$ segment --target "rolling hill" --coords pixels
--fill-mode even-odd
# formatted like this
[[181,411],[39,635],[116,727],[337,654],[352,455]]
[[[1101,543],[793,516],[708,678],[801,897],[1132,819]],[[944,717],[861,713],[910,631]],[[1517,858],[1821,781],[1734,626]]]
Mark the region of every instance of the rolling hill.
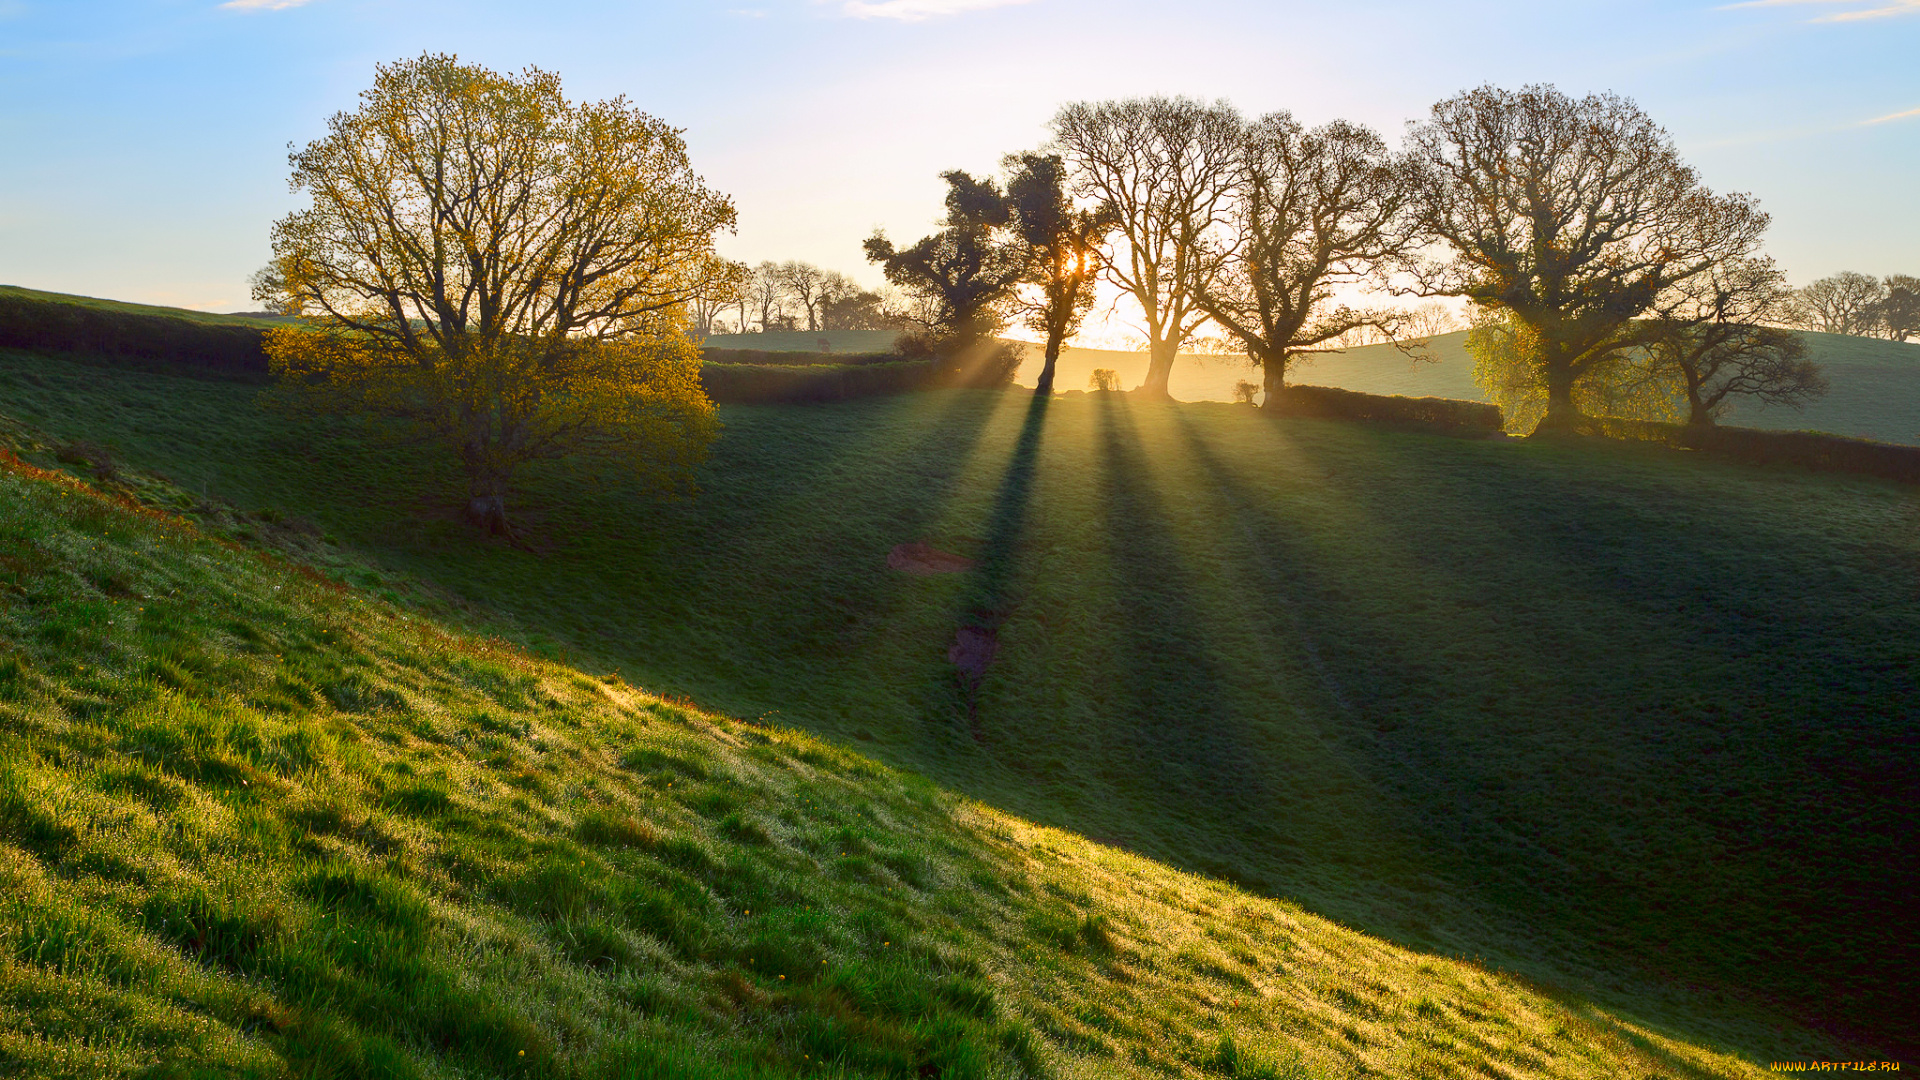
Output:
[[[340,586],[257,543],[277,515],[229,517],[161,478],[96,460],[78,476],[25,463],[8,451],[0,467],[0,1069],[34,1077],[521,1077],[644,1078],[1217,1076],[1759,1077],[1754,1061],[1567,992],[1550,992],[1482,963],[1401,948],[1300,909],[1005,814],[782,725],[736,720],[642,691],[614,674],[555,663]],[[14,422],[5,441],[32,459],[77,455]],[[1816,1058],[1841,1052],[1825,1037],[1793,1028],[1775,1037]],[[207,533],[181,507],[227,523],[231,537]]]

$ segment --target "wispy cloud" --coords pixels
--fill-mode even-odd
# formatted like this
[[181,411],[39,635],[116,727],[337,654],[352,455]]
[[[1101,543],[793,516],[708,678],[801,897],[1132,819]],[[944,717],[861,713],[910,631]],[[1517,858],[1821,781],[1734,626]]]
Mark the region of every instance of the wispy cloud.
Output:
[[1809,21],[1815,22],[1847,22],[1878,19],[1920,14],[1920,0],[1744,0],[1744,2],[1723,5],[1721,10],[1798,6],[1843,6],[1846,10],[1832,11]]
[[1910,119],[1920,119],[1920,107],[1917,107],[1860,122],[1857,126],[1871,126]]
[[309,0],[228,0],[219,6],[223,9],[250,11],[276,11],[299,7],[311,1]]
[[845,0],[841,10],[846,16],[864,19],[880,18],[911,22],[981,10],[1027,3],[1032,0]]

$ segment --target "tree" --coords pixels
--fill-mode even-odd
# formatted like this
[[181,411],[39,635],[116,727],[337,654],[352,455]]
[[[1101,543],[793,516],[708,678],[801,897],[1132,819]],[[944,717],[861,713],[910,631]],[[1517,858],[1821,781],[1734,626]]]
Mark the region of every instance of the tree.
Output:
[[754,267],[746,283],[745,292],[757,312],[759,331],[764,332],[778,328],[784,317],[783,303],[787,296],[786,278],[781,265],[770,261],[763,261]]
[[1851,271],[1846,271],[1815,281],[1798,292],[1793,321],[1805,330],[1856,336],[1872,335],[1879,322],[1879,306],[1889,293],[1887,289],[1877,278]]
[[1077,195],[1114,207],[1122,249],[1105,260],[1108,279],[1133,298],[1142,311],[1149,352],[1148,374],[1140,389],[1150,395],[1167,398],[1170,373],[1182,343],[1205,318],[1190,291],[1197,276],[1190,264],[1197,258],[1200,238],[1222,221],[1242,124],[1238,113],[1224,102],[1209,105],[1188,99],[1158,97],[1065,105],[1053,120],[1055,143],[1073,172]]
[[1793,300],[1781,273],[1767,259],[1742,259],[1724,263],[1675,287],[1663,300],[1654,318],[1649,319],[1646,350],[1654,368],[1676,375],[1687,400],[1689,424],[1708,425],[1735,395],[1750,396],[1768,404],[1798,408],[1828,388],[1816,365],[1807,358],[1807,346],[1799,333],[1776,325]]
[[[1463,346],[1473,362],[1472,379],[1501,410],[1508,431],[1535,431],[1547,413],[1548,397],[1540,369],[1521,348],[1515,323],[1507,314],[1476,310]],[[1579,413],[1591,416],[1608,416],[1669,423],[1679,421],[1686,406],[1683,382],[1673,368],[1654,365],[1645,349],[1612,353],[1598,359],[1572,389],[1572,404]]]
[[819,312],[823,288],[827,278],[827,272],[813,264],[797,261],[788,261],[779,265],[779,273],[785,287],[786,295],[798,302],[805,309],[807,322],[806,329],[810,333],[820,331]]
[[1905,275],[1891,275],[1884,280],[1885,295],[1876,306],[1875,313],[1880,330],[1893,340],[1904,342],[1910,337],[1920,333],[1920,277]]
[[734,225],[734,206],[693,174],[679,132],[618,98],[591,104],[567,102],[557,76],[535,69],[506,77],[443,54],[380,67],[356,110],[332,116],[325,136],[290,155],[292,189],[309,193],[311,206],[280,219],[271,234],[281,300],[303,317],[304,326],[271,331],[265,349],[292,399],[320,408],[368,411],[400,422],[453,451],[465,470],[471,515],[506,533],[505,499],[517,468],[536,459],[579,456],[611,461],[662,485],[684,483],[715,433],[712,406],[700,389],[698,352],[683,334],[686,303],[733,272],[713,251],[714,235]]
[[1062,344],[1078,327],[1094,300],[1094,287],[1102,266],[1099,249],[1116,222],[1110,204],[1092,210],[1075,207],[1067,187],[1066,167],[1059,155],[1010,155],[1005,163],[1010,172],[1007,184],[1011,229],[1026,258],[1025,282],[1035,287],[1038,295],[1020,304],[1029,328],[1045,336],[1044,365],[1036,384],[1036,394],[1047,395],[1053,392],[1056,367]]
[[717,275],[688,301],[687,308],[693,334],[698,337],[704,337],[716,332],[715,325],[721,313],[743,302],[743,286],[750,271],[744,264],[728,262],[723,274]]
[[1005,325],[1005,307],[1026,269],[1021,250],[1000,235],[1011,219],[1007,199],[991,179],[976,179],[962,170],[942,174],[949,186],[942,228],[905,249],[898,249],[879,231],[864,243],[869,260],[881,264],[889,281],[927,301],[934,340],[928,347],[949,366],[951,376],[961,381],[995,386],[1010,381],[1018,364],[1018,349],[993,346],[993,335]]
[[1406,169],[1392,157],[1382,139],[1369,129],[1338,120],[1309,132],[1289,114],[1278,111],[1245,127],[1236,154],[1225,226],[1201,240],[1202,256],[1188,263],[1194,305],[1242,343],[1248,356],[1262,368],[1266,402],[1278,406],[1290,362],[1307,353],[1338,350],[1360,329],[1368,326],[1391,336],[1405,318],[1397,313],[1358,309],[1335,300],[1337,286],[1359,281],[1404,244],[1403,211],[1409,188]]
[[1534,369],[1546,395],[1545,429],[1569,427],[1579,419],[1574,390],[1581,380],[1640,343],[1638,322],[1666,291],[1724,262],[1752,254],[1768,221],[1747,195],[1717,196],[1679,158],[1668,135],[1629,100],[1610,94],[1574,99],[1547,85],[1513,91],[1484,87],[1440,102],[1409,134],[1409,152],[1416,166],[1413,205],[1420,239],[1447,252],[1439,259],[1417,256],[1404,262],[1423,295],[1464,297],[1487,313],[1509,322],[1520,360]]

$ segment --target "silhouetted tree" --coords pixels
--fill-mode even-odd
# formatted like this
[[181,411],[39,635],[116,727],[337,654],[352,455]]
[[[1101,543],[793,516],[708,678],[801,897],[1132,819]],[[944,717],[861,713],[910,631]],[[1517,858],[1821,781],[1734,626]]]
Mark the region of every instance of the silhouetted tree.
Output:
[[1880,330],[1893,340],[1904,342],[1916,334],[1920,334],[1920,278],[1908,275],[1891,275],[1882,282],[1887,292],[1877,305],[1875,313]]
[[1550,430],[1577,422],[1574,387],[1598,366],[1641,343],[1638,320],[1670,289],[1721,264],[1753,253],[1768,220],[1747,195],[1717,196],[1680,160],[1669,136],[1629,100],[1610,94],[1574,99],[1548,85],[1513,91],[1484,87],[1442,101],[1409,133],[1409,152],[1417,167],[1414,206],[1421,239],[1448,250],[1446,258],[1410,258],[1405,265],[1425,295],[1462,297],[1509,322],[1515,354],[1536,371],[1547,398],[1542,426]]
[[1782,274],[1766,258],[1729,261],[1674,287],[1662,300],[1656,315],[1646,322],[1647,354],[1656,368],[1677,374],[1687,401],[1690,424],[1709,424],[1733,395],[1750,396],[1768,404],[1800,408],[1811,398],[1824,393],[1828,387],[1817,366],[1807,358],[1807,347],[1799,332],[1777,326],[1794,295],[1785,287]]
[[1058,155],[1027,154],[1008,156],[1007,196],[1010,207],[1011,230],[1026,258],[1025,283],[1035,287],[1035,296],[1021,305],[1028,327],[1044,336],[1044,364],[1036,385],[1036,394],[1052,394],[1057,363],[1063,342],[1076,331],[1094,299],[1094,287],[1101,269],[1100,247],[1115,223],[1115,213],[1108,203],[1093,209],[1076,208],[1067,187],[1066,167]]
[[778,329],[785,314],[783,304],[787,296],[786,280],[781,265],[770,261],[763,261],[753,268],[745,284],[745,294],[752,304],[758,317],[758,329],[762,332]]
[[864,243],[869,260],[881,264],[889,281],[929,301],[934,339],[928,346],[951,367],[953,374],[963,381],[997,385],[1010,381],[1019,361],[1017,348],[995,348],[992,336],[1005,325],[1005,308],[1026,267],[1019,247],[1001,236],[1011,217],[1007,199],[991,179],[976,179],[962,170],[942,174],[949,186],[943,228],[904,249],[898,249],[879,231]]
[[1392,157],[1382,139],[1369,129],[1339,120],[1308,131],[1289,114],[1278,111],[1244,127],[1236,153],[1225,226],[1202,239],[1202,257],[1189,261],[1191,295],[1197,307],[1241,342],[1248,356],[1262,368],[1267,403],[1279,404],[1289,364],[1301,354],[1338,350],[1359,328],[1372,327],[1390,336],[1405,319],[1402,313],[1359,309],[1335,300],[1336,289],[1374,272],[1377,264],[1400,251],[1405,241],[1404,209],[1409,189],[1408,170]]
[[781,264],[778,271],[787,295],[801,306],[806,314],[806,331],[815,332],[821,329],[819,321],[819,308],[828,272],[812,264],[799,261],[788,261]]
[[1185,98],[1154,98],[1065,105],[1053,120],[1055,142],[1072,170],[1077,194],[1114,208],[1121,249],[1105,260],[1108,278],[1132,297],[1142,311],[1149,355],[1148,373],[1140,389],[1151,395],[1167,398],[1170,373],[1182,343],[1206,317],[1192,296],[1200,238],[1223,220],[1242,123],[1237,111],[1223,102],[1210,105]]
[[1851,271],[1844,271],[1816,281],[1798,291],[1792,320],[1803,329],[1844,335],[1863,336],[1874,333],[1880,321],[1878,309],[1887,296],[1887,289],[1877,278]]

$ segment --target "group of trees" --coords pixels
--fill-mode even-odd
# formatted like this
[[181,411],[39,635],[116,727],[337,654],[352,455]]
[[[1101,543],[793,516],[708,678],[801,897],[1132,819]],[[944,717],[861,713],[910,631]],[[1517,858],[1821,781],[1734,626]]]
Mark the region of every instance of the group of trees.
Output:
[[771,331],[908,330],[915,325],[913,310],[903,298],[864,288],[841,273],[800,261],[764,261],[753,267],[737,266],[734,277],[695,297],[689,306],[690,326],[696,336],[722,332],[742,333]]
[[952,172],[942,229],[903,250],[879,234],[868,241],[869,255],[909,294],[933,297],[948,349],[966,350],[1019,314],[1047,338],[1049,362],[1086,309],[1097,277],[1135,306],[1150,356],[1142,393],[1163,397],[1180,347],[1211,323],[1262,369],[1268,403],[1284,398],[1288,368],[1301,357],[1347,347],[1363,336],[1411,346],[1431,330],[1431,309],[1357,303],[1366,295],[1463,299],[1475,314],[1473,345],[1496,392],[1535,404],[1548,428],[1571,426],[1586,408],[1628,398],[1664,400],[1704,424],[1735,394],[1794,404],[1824,388],[1797,336],[1784,331],[1798,301],[1759,246],[1768,219],[1748,196],[1716,194],[1680,159],[1669,136],[1630,101],[1610,94],[1573,98],[1545,85],[1513,91],[1481,87],[1438,103],[1396,153],[1375,131],[1341,120],[1310,128],[1283,111],[1249,119],[1227,104],[1166,97],[1067,105],[1056,115],[1048,153],[1009,157],[1005,182]]
[[[1824,387],[1789,322],[1819,319],[1821,328],[1913,334],[1914,280],[1841,275],[1794,294],[1758,246],[1768,220],[1748,196],[1714,194],[1679,158],[1668,135],[1628,100],[1607,94],[1574,99],[1548,86],[1476,89],[1439,102],[1395,152],[1373,130],[1341,120],[1310,128],[1283,111],[1249,119],[1227,104],[1166,97],[1067,105],[1056,114],[1051,146],[1005,158],[1001,177],[948,172],[945,212],[936,231],[903,248],[877,232],[864,247],[900,294],[892,298],[802,261],[745,266],[717,256],[713,240],[735,223],[733,204],[693,173],[678,131],[619,100],[572,104],[549,72],[501,75],[444,55],[383,66],[357,110],[333,117],[327,134],[292,155],[292,184],[312,201],[274,226],[272,264],[255,279],[261,301],[302,319],[269,335],[267,349],[289,403],[381,415],[450,448],[467,471],[471,515],[505,533],[504,497],[516,469],[541,458],[606,458],[669,484],[683,482],[715,433],[690,332],[732,329],[909,329],[902,346],[942,359],[963,383],[1009,382],[1020,355],[995,337],[1016,319],[1046,341],[1041,392],[1103,282],[1138,306],[1150,358],[1144,393],[1163,397],[1179,348],[1209,323],[1262,368],[1268,405],[1284,399],[1289,365],[1367,335],[1404,344],[1435,332],[1434,298],[1468,304],[1483,373],[1500,394],[1538,404],[1546,428],[1574,423],[1583,410],[1648,400],[1683,402],[1691,421],[1705,424],[1732,394],[1794,404]],[[1357,296],[1427,297],[1427,307],[1358,305]]]
[[1848,270],[1816,281],[1795,292],[1788,319],[1791,325],[1807,330],[1847,335],[1882,337],[1904,342],[1920,333],[1920,277],[1893,274],[1883,280]]

